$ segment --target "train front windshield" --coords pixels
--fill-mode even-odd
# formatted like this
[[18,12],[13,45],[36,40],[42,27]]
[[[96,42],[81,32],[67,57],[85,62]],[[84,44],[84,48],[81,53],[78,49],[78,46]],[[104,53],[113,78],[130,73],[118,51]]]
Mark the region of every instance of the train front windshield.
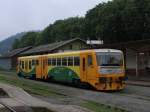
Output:
[[104,53],[100,52],[96,54],[97,56],[97,62],[98,66],[119,66],[117,67],[122,66],[123,66],[123,54],[118,52],[110,52]]

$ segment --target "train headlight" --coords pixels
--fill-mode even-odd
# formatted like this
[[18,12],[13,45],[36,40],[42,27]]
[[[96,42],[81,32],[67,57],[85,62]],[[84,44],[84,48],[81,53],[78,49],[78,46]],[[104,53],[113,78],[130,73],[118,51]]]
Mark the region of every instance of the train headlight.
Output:
[[99,69],[99,73],[102,74],[108,74],[108,70],[106,69]]
[[124,72],[124,70],[123,69],[119,69],[118,72],[119,74],[123,74]]

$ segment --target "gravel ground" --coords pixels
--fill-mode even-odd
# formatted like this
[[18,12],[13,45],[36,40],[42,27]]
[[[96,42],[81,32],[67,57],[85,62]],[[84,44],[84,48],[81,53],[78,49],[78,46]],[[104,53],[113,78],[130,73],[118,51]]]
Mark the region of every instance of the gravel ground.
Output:
[[124,90],[117,92],[113,92],[109,93],[96,91],[90,90],[86,90],[78,88],[72,87],[67,86],[63,85],[49,83],[39,82],[46,85],[47,85],[51,88],[57,88],[56,92],[63,94],[67,97],[65,98],[59,99],[47,98],[41,97],[41,99],[51,102],[55,103],[68,104],[76,104],[84,100],[89,100],[103,104],[109,105],[111,106],[118,107],[124,109],[128,111],[135,112],[150,112],[150,88],[148,87],[135,86],[127,85],[127,86]]
[[[51,103],[58,104],[62,104],[66,105],[71,104],[78,104],[83,101],[89,100],[103,104],[112,106],[122,108],[129,111],[134,112],[150,112],[150,87],[146,87],[129,85],[123,90],[118,92],[113,92],[109,93],[96,91],[92,90],[88,90],[72,87],[64,85],[56,84],[52,83],[48,83],[44,82],[34,81],[35,83],[45,85],[49,87],[49,89],[55,93],[61,94],[64,97],[60,98],[47,97],[35,96],[37,97],[47,101]],[[29,83],[33,81],[34,80],[28,80]]]
[[[33,97],[26,92],[22,89],[17,87],[6,84],[0,83],[0,88],[1,88],[6,92],[8,93],[9,97],[10,98],[0,98],[0,104],[4,104],[14,109],[16,110],[14,111],[21,112],[31,112],[28,110],[32,109],[29,107],[40,108],[38,107],[50,109],[53,112],[60,112],[61,109],[61,112],[90,112],[88,109],[83,108],[79,106],[73,105],[61,105],[51,104],[53,103],[43,101],[34,97]],[[1,107],[0,110],[0,112],[1,112],[1,109],[5,107]],[[30,111],[32,112],[32,110]]]

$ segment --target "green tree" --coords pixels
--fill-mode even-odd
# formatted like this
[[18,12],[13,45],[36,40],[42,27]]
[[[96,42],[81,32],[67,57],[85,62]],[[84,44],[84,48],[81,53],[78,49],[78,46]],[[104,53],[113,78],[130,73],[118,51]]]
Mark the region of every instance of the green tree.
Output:
[[73,17],[66,19],[62,20],[58,20],[52,24],[51,24],[42,31],[40,33],[38,32],[30,32],[25,35],[21,40],[16,40],[13,46],[13,48],[25,47],[26,46],[32,45],[34,46],[44,44],[52,43],[57,41],[66,40],[78,37],[84,39],[103,39],[105,44],[106,43],[114,43],[125,42],[143,39],[150,39],[149,35],[150,35],[150,0],[113,0],[106,3],[101,3],[96,6],[92,9],[88,11],[87,12],[85,16],[86,17]]
[[12,47],[14,49],[16,49],[20,47],[19,45],[20,43],[19,39],[15,39],[15,40]]

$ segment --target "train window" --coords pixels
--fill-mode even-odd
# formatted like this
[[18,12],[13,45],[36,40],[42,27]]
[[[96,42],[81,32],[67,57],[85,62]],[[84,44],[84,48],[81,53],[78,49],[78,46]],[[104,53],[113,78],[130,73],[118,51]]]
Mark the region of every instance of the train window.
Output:
[[57,58],[57,66],[61,66],[61,58]]
[[36,60],[36,65],[39,65],[39,60]]
[[65,57],[63,58],[62,59],[62,66],[67,66],[67,58]]
[[32,69],[32,63],[33,62],[29,61],[29,69]]
[[52,65],[55,66],[56,66],[56,58],[52,58]]
[[93,65],[92,60],[92,56],[90,55],[88,55],[88,66],[89,66]]
[[73,57],[68,57],[68,66],[73,66]]
[[28,61],[25,61],[25,69],[29,68],[28,67]]
[[19,66],[23,65],[22,64],[21,62],[23,61],[19,61]]
[[78,57],[74,57],[74,66],[80,66],[80,58]]
[[24,61],[22,61],[22,69],[24,69]]
[[51,62],[51,58],[49,58],[48,61],[48,65],[51,66],[52,65]]
[[34,67],[35,63],[35,60],[32,60],[32,64]]

